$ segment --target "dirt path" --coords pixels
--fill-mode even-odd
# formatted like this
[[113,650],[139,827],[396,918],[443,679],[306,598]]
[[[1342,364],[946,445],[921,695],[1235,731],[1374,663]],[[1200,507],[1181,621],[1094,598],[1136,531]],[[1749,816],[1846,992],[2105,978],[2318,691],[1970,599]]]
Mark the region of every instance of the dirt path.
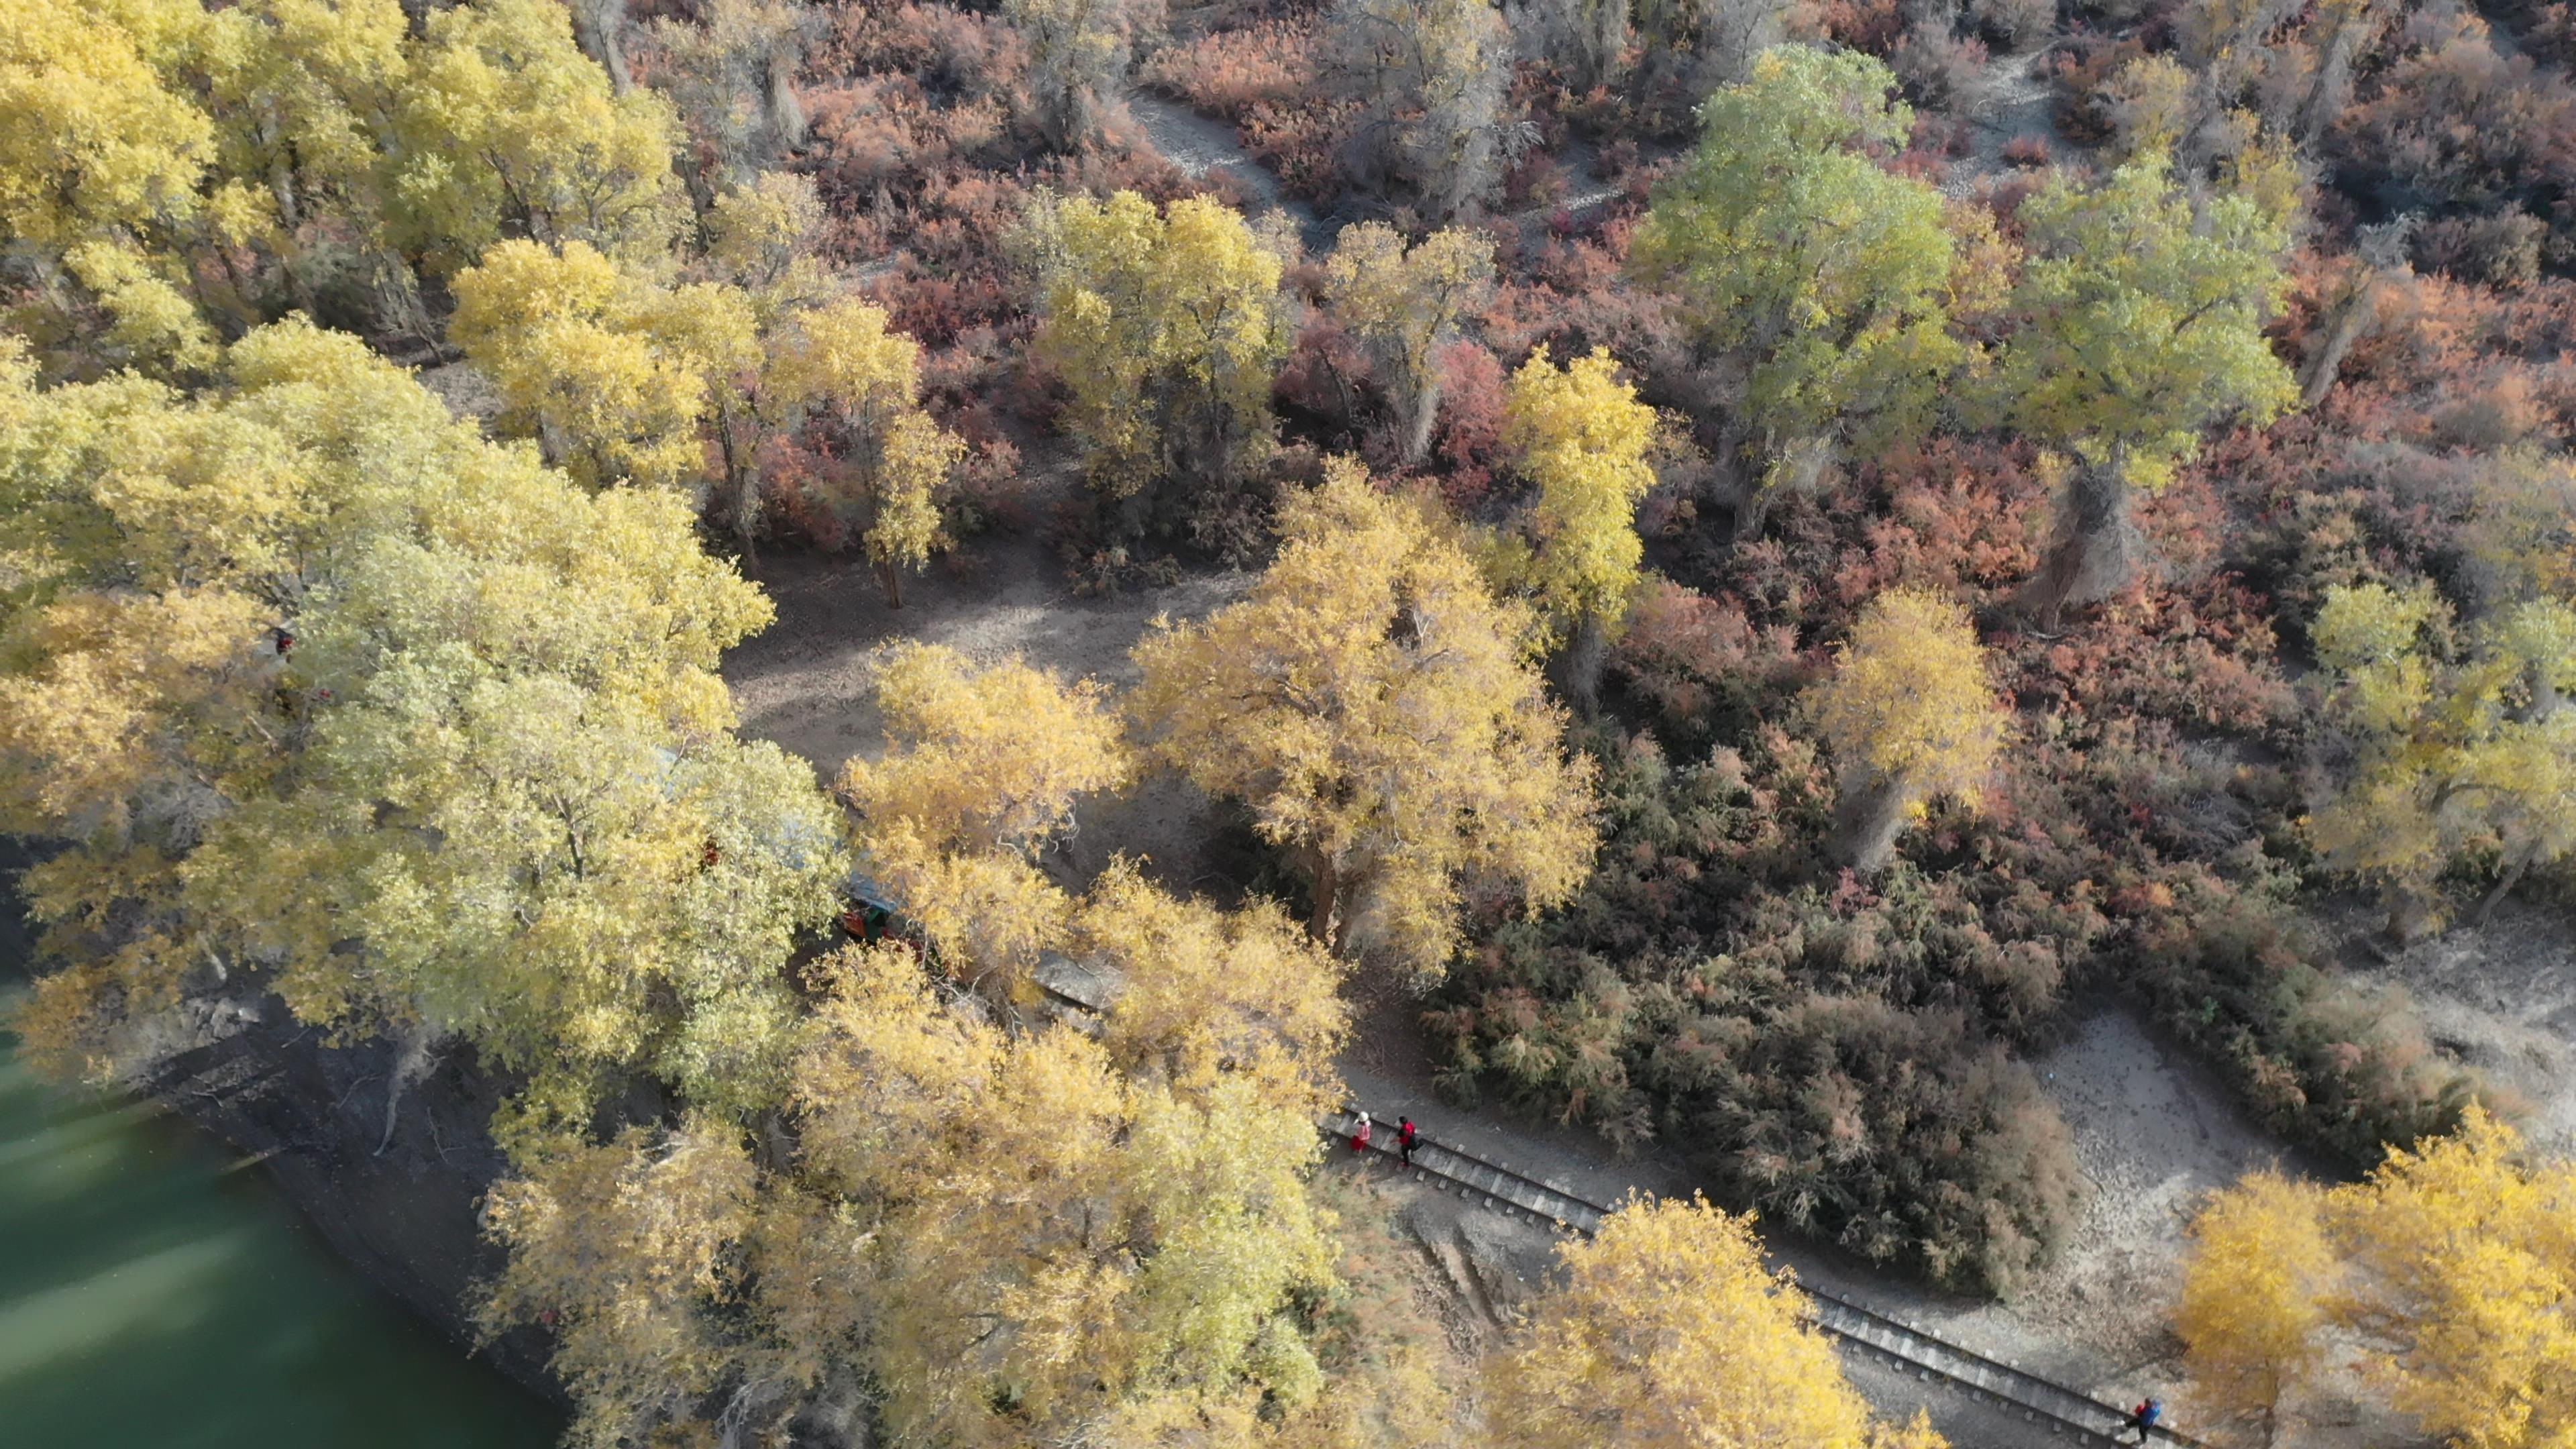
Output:
[[1183,173],[1194,178],[1219,171],[1234,181],[1251,203],[1247,214],[1254,219],[1273,210],[1284,213],[1297,227],[1302,243],[1311,252],[1328,251],[1339,228],[1320,217],[1309,204],[1289,194],[1276,176],[1243,151],[1233,125],[1200,114],[1183,104],[1138,86],[1126,93],[1126,105],[1149,145]]

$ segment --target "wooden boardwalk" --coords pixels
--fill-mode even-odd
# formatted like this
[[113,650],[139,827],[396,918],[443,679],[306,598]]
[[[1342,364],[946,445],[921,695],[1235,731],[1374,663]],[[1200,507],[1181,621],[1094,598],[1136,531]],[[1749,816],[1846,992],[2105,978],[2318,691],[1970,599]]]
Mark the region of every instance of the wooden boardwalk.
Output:
[[[1853,1351],[1928,1382],[1938,1383],[2040,1426],[2076,1445],[2135,1444],[2125,1411],[2080,1392],[1952,1343],[1841,1295],[1801,1286],[1813,1304],[1813,1322]],[[1593,1235],[1614,1208],[1584,1198],[1560,1182],[1531,1176],[1423,1137],[1419,1139],[1410,1171],[1418,1180],[1507,1214],[1532,1218],[1565,1232]],[[1407,1171],[1391,1151],[1393,1123],[1375,1118],[1371,1153],[1384,1156],[1398,1173]],[[1329,1116],[1320,1126],[1336,1141],[1347,1143],[1357,1123],[1354,1111]],[[2156,1443],[2205,1449],[2201,1441],[2160,1426],[2153,1431]]]
[[[2126,1411],[2007,1363],[1977,1353],[1847,1297],[1801,1285],[1813,1306],[1813,1322],[1853,1352],[2011,1414],[2085,1449],[2135,1442]],[[1529,1175],[1422,1136],[1409,1169],[1395,1160],[1393,1119],[1374,1118],[1372,1153],[1425,1184],[1510,1215],[1528,1217],[1562,1232],[1593,1235],[1614,1208],[1586,1199],[1562,1182]],[[1110,993],[1060,957],[1041,965],[1040,986],[1054,1001],[1088,1015],[1102,1012]],[[1319,1126],[1334,1141],[1347,1144],[1356,1126],[1357,1106],[1327,1117]],[[2207,1449],[2198,1439],[2161,1426],[2152,1431],[2157,1444]]]

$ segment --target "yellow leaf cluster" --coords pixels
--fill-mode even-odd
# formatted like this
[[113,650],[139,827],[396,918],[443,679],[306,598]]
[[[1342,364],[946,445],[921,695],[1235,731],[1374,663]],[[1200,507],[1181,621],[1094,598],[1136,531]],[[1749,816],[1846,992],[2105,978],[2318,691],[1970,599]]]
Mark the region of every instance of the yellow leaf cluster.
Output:
[[1375,953],[1413,973],[1437,977],[1457,943],[1464,884],[1515,889],[1533,906],[1561,900],[1581,882],[1593,849],[1589,762],[1566,756],[1561,715],[1526,662],[1527,613],[1492,598],[1472,561],[1431,506],[1379,492],[1356,464],[1335,462],[1320,488],[1282,507],[1282,549],[1245,600],[1197,624],[1162,625],[1133,652],[1144,677],[1130,704],[1160,760],[1211,793],[1245,800],[1263,836],[1290,849],[1314,891],[1309,930],[1353,952]]
[[888,743],[878,759],[855,757],[844,765],[835,790],[859,817],[865,864],[926,931],[945,962],[963,978],[1023,996],[1040,954],[1060,943],[1071,904],[1032,862],[1069,823],[1080,795],[1122,787],[1130,771],[1116,719],[1104,706],[1102,689],[1087,681],[1071,686],[1012,657],[981,667],[942,645],[906,644],[892,649],[879,665],[877,687]]
[[1317,1115],[1340,1105],[1331,1066],[1348,1034],[1348,1010],[1337,994],[1342,968],[1274,903],[1259,900],[1231,913],[1199,901],[1175,899],[1146,882],[1131,862],[1119,861],[1092,886],[1073,924],[1070,954],[1086,971],[1121,984],[1101,1039],[1121,1070],[1160,1079],[1183,1091],[1204,1092],[1229,1073],[1260,1083],[1263,1100]]
[[416,36],[396,0],[117,1],[102,6],[15,0],[0,20],[0,226],[28,248],[37,281],[16,318],[59,374],[90,377],[126,365],[160,373],[196,374],[216,364],[215,334],[234,335],[291,307],[311,313],[326,282],[371,294],[389,327],[425,327],[414,266],[453,274],[516,225],[550,245],[582,240],[626,261],[653,262],[667,250],[686,211],[671,161],[677,130],[666,103],[649,91],[613,96],[607,78],[574,47],[566,10],[552,0],[484,0],[438,10]]
[[1838,649],[1836,671],[1816,692],[1811,705],[1816,725],[1841,763],[1862,782],[1894,786],[1911,806],[1941,794],[1974,798],[2006,736],[2008,720],[1998,704],[1972,621],[1959,606],[1920,590],[1896,588],[1871,601]]
[[431,14],[403,92],[406,102],[396,122],[403,158],[392,185],[405,206],[399,222],[411,246],[444,271],[463,267],[501,238],[504,217],[521,216],[537,241],[554,246],[580,241],[622,261],[647,262],[662,256],[688,215],[672,160],[680,130],[669,101],[647,88],[614,95],[607,75],[575,46],[569,10],[557,0],[477,0]]
[[[292,322],[252,332],[228,352],[222,388],[189,400],[132,377],[37,392],[21,368],[0,379],[0,551],[21,571],[0,624],[0,794],[15,827],[79,841],[30,883],[38,911],[79,956],[93,1001],[149,1010],[196,970],[255,962],[304,1019],[350,1029],[467,1036],[500,1062],[535,1073],[531,1102],[577,1113],[597,1073],[646,1067],[732,1108],[780,1091],[794,1005],[773,972],[799,930],[830,913],[840,827],[806,767],[769,746],[737,743],[716,659],[770,614],[761,596],[698,550],[686,501],[661,491],[587,495],[522,449],[491,446],[416,382],[351,339]],[[112,907],[131,924],[109,939],[88,932]],[[52,1020],[78,1018],[57,992]]]
[[[1748,1218],[1731,1216],[1698,1200],[1632,1200],[1605,1221],[1597,1238],[1561,1245],[1564,1286],[1540,1298],[1518,1344],[1490,1365],[1488,1416],[1529,1449],[1589,1449],[1613,1443],[1633,1449],[1697,1449],[1725,1445],[1799,1446],[1803,1449],[1859,1449],[1875,1441],[1864,1404],[1843,1379],[1832,1346],[1809,1322],[1790,1276],[1769,1270]],[[1909,1430],[1892,1442],[1939,1442],[1938,1437]]]
[[666,487],[692,484],[708,471],[701,422],[710,409],[710,376],[748,366],[757,356],[751,318],[737,296],[707,289],[716,306],[691,316],[672,305],[676,300],[581,241],[570,242],[559,252],[527,240],[502,241],[453,280],[457,304],[448,332],[493,383],[505,404],[504,422],[544,443],[550,458],[592,487],[624,482]]
[[[1304,1349],[1274,1327],[1292,1288],[1329,1282],[1333,1255],[1302,1178],[1322,1149],[1300,1104],[1267,1101],[1254,1079],[1224,1074],[1193,1090],[1118,1074],[1105,1048],[1066,1026],[1015,1038],[936,1003],[902,951],[845,952],[842,982],[798,1071],[810,1162],[840,1191],[876,1206],[878,1245],[861,1291],[876,1314],[871,1350],[891,1428],[909,1440],[996,1446],[1050,1441],[1113,1416],[1165,1420],[1190,1405],[1233,1403],[1267,1376],[1287,1380]],[[1171,1399],[1163,1412],[1140,1412],[1138,1402]]]
[[494,1337],[515,1323],[541,1319],[553,1332],[550,1366],[582,1405],[567,1442],[601,1447],[635,1443],[658,1422],[684,1416],[698,1398],[714,1390],[732,1361],[710,1302],[727,1296],[737,1274],[726,1250],[750,1228],[754,1206],[754,1168],[736,1135],[716,1121],[696,1117],[662,1134],[631,1127],[607,1144],[558,1143],[519,1176],[495,1184],[483,1207],[486,1232],[511,1250],[506,1265],[477,1310],[483,1332]]
[[2338,1279],[2341,1265],[2317,1209],[2315,1189],[2268,1171],[2249,1176],[2205,1206],[2189,1227],[2192,1242],[2174,1327],[2184,1342],[2197,1404],[2205,1415],[2246,1424],[2271,1441],[2286,1398],[2316,1375],[2325,1360],[2326,1295]]
[[2425,1433],[2466,1449],[2550,1449],[2576,1438],[2576,1165],[2529,1157],[2518,1133],[2472,1104],[2455,1134],[2397,1150],[2363,1182],[2321,1189],[2261,1175],[2215,1198],[2199,1219],[2181,1323],[2203,1391],[2268,1429],[2284,1401],[2315,1387],[2324,1373],[2347,1361],[2388,1406],[2413,1419]]
[[840,298],[798,316],[774,353],[764,384],[779,405],[802,409],[830,435],[849,465],[807,484],[813,503],[845,519],[884,574],[891,602],[900,605],[900,577],[923,566],[945,543],[941,509],[954,468],[966,452],[964,442],[936,425],[918,402],[918,346],[908,335],[888,330],[885,311],[855,298]]
[[1555,638],[1584,619],[1610,629],[1622,619],[1638,580],[1643,548],[1634,527],[1635,509],[1656,478],[1645,458],[1655,425],[1654,411],[1636,400],[1634,387],[1616,380],[1616,365],[1603,348],[1558,369],[1542,347],[1513,377],[1505,411],[1503,442],[1521,453],[1520,469],[1540,490],[1529,526],[1534,549],[1528,580]]
[[1237,212],[1206,197],[1176,200],[1164,212],[1133,192],[1117,192],[1103,202],[1081,197],[1041,200],[1023,238],[1041,273],[1035,353],[1061,376],[1074,399],[1066,423],[1084,448],[1085,465],[1096,486],[1113,498],[1132,498],[1168,478],[1235,474],[1270,443],[1269,388],[1289,343],[1278,256],[1261,246]]
[[2493,850],[2500,856],[2499,894],[2530,868],[2576,851],[2576,715],[2558,707],[2564,691],[2576,686],[2576,608],[2546,596],[2504,606],[2460,641],[2448,609],[2427,584],[2403,591],[2369,584],[2329,589],[2312,631],[2320,662],[2336,680],[2329,708],[2352,737],[2358,764],[2338,795],[2304,822],[2312,839],[2335,867],[2381,884],[2397,911],[2438,914],[2438,878],[2465,855]]

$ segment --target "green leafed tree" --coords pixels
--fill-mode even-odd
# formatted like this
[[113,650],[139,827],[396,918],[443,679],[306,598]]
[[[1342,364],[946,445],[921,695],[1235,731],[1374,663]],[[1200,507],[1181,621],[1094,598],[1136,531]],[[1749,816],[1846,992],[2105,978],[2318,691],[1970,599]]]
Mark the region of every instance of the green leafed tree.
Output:
[[2198,200],[2178,182],[2164,154],[2149,148],[2092,185],[2061,174],[2020,209],[2030,255],[2010,304],[2019,324],[2004,347],[1995,379],[2004,414],[2022,432],[2072,455],[2057,531],[2030,600],[2043,616],[2114,594],[2137,576],[2144,551],[2132,513],[2136,493],[2161,489],[2197,452],[2204,429],[2229,417],[2265,422],[2295,401],[2293,377],[2263,336],[2262,325],[2285,285],[2279,259],[2290,240],[2287,216],[2234,183]]
[[1714,361],[1726,462],[1738,468],[1737,535],[1755,532],[1772,493],[1811,477],[1842,448],[1884,445],[1926,421],[1945,383],[1971,355],[1949,325],[1954,294],[1971,279],[1938,192],[1922,181],[1891,174],[1875,153],[1907,142],[1913,113],[1893,96],[1894,78],[1882,63],[1865,54],[1787,45],[1763,53],[1746,79],[1712,95],[1699,111],[1704,139],[1677,174],[1659,187],[1631,252],[1638,278],[1672,295],[1699,348]]

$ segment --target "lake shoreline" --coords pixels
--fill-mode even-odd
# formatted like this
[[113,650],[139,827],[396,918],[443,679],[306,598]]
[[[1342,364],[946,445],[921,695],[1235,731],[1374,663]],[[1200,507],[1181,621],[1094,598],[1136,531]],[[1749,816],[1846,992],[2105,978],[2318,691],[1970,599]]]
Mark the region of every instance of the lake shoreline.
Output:
[[[198,998],[182,1006],[172,1046],[143,1078],[120,1090],[153,1101],[257,1166],[294,1214],[356,1277],[453,1344],[459,1357],[480,1357],[557,1411],[569,1410],[569,1397],[548,1369],[549,1343],[539,1330],[521,1329],[478,1348],[466,1305],[475,1285],[499,1269],[502,1252],[480,1236],[478,1207],[483,1194],[507,1166],[487,1127],[501,1093],[464,1052],[449,1057],[404,1092],[390,1139],[385,1135],[385,1092],[395,1047],[382,1039],[334,1047],[322,1032],[297,1024],[279,999],[265,994],[253,999]],[[40,854],[23,840],[0,836],[0,976],[35,975],[34,937],[15,880]]]
[[206,1020],[201,1042],[164,1060],[137,1089],[253,1160],[307,1224],[363,1279],[429,1323],[465,1354],[481,1357],[558,1409],[569,1409],[570,1399],[546,1366],[550,1346],[537,1330],[520,1329],[478,1348],[466,1305],[476,1285],[500,1270],[503,1253],[479,1233],[480,1198],[508,1165],[486,1129],[502,1094],[464,1058],[449,1058],[403,1092],[389,1140],[384,1132],[386,1097],[396,1046],[380,1038],[335,1048],[321,1031],[295,1024],[282,1002],[270,995],[255,1003],[191,1004],[190,1010],[208,1019],[231,1013],[234,1021]]

